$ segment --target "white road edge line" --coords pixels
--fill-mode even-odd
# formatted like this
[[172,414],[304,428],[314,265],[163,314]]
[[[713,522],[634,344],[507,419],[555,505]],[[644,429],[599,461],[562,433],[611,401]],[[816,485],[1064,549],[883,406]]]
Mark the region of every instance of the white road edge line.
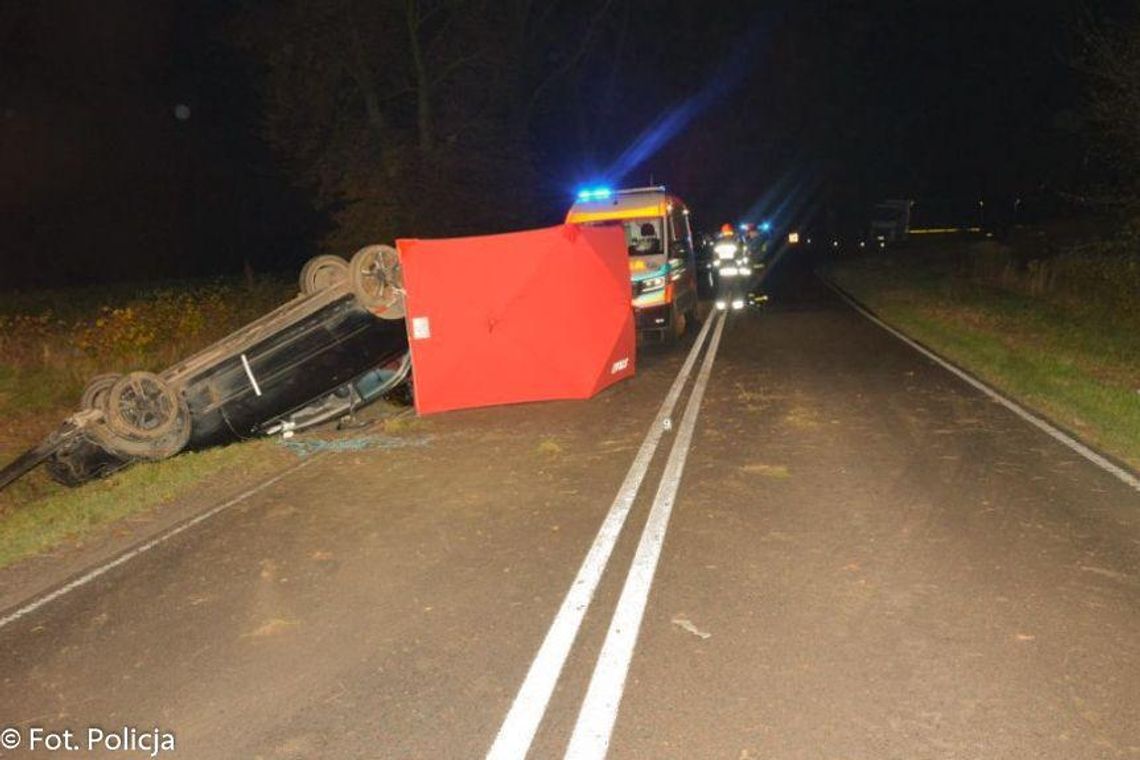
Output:
[[175,536],[256,494],[311,463],[315,457],[303,461],[281,473],[229,500],[177,525],[173,528],[101,565],[47,594],[36,599],[0,619],[0,629],[22,618],[55,600],[87,584],[115,568],[148,551]]
[[595,538],[535,657],[487,756],[488,760],[523,760],[528,752],[584,618],[645,475],[712,324],[719,315],[717,311],[705,323],[655,417]]
[[819,278],[848,305],[867,319],[1014,413],[1051,437],[1136,490],[1140,491],[1140,478],[1114,463],[1099,453],[1020,405],[984,382],[940,356],[885,322],[867,309],[826,277]]
[[668,459],[649,515],[589,684],[565,757],[574,760],[599,760],[606,756],[643,617],[702,402],[726,320],[722,319],[717,325],[688,401],[682,421]]

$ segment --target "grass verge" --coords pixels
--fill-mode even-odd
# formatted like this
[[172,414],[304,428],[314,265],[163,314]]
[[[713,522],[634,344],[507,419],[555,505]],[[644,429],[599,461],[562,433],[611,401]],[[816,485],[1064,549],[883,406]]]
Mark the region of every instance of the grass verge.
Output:
[[1140,469],[1140,318],[1105,311],[1092,298],[1086,305],[1060,302],[1013,291],[973,276],[961,260],[971,251],[909,250],[839,262],[830,271],[832,278],[888,322],[981,378],[1136,469]]
[[204,484],[240,479],[244,481],[264,478],[288,465],[295,457],[268,438],[184,455],[162,462],[138,464],[105,479],[91,482],[75,489],[58,489],[0,516],[0,569],[24,558],[67,543],[82,543],[97,529],[121,519],[163,506],[202,488]]

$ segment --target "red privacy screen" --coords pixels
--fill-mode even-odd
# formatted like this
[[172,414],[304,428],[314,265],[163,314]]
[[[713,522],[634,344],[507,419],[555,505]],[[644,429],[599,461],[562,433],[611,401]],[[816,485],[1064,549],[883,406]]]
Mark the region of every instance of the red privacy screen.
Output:
[[583,227],[568,224],[550,228],[487,236],[435,240],[405,239],[397,241],[406,289],[406,320],[412,355],[415,405],[419,414],[491,405],[555,399],[587,398],[616,381],[633,375],[635,368],[635,336],[632,316],[628,260],[623,233],[619,227]]

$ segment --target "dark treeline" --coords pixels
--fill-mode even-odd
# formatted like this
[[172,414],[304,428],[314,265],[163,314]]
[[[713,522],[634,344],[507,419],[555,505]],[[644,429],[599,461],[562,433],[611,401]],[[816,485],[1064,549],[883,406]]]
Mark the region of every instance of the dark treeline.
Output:
[[857,216],[883,197],[1014,197],[1049,188],[1078,194],[1107,179],[1114,162],[1095,160],[1096,135],[1104,135],[1115,67],[1140,72],[1125,34],[1099,38],[1106,55],[1089,55],[1089,22],[1100,18],[1075,0],[846,3],[652,0],[206,0],[196,1],[5,3],[0,11],[0,234],[0,287],[293,269],[317,249],[348,255],[359,245],[396,238],[492,232],[559,222],[578,184],[600,179],[626,185],[665,182],[686,197],[702,227],[741,218]]
[[583,0],[539,3],[528,0],[299,0],[263,5],[238,15],[231,27],[234,38],[256,63],[263,96],[264,135],[291,172],[335,222],[324,243],[329,252],[346,252],[366,242],[410,235],[428,236],[478,233],[556,222],[563,215],[578,183],[600,180],[629,184],[667,183],[688,195],[718,196],[731,185],[755,192],[757,178],[739,167],[777,166],[778,125],[787,118],[769,105],[780,79],[757,74],[776,60],[779,15],[740,8],[738,3],[647,2],[635,0]]

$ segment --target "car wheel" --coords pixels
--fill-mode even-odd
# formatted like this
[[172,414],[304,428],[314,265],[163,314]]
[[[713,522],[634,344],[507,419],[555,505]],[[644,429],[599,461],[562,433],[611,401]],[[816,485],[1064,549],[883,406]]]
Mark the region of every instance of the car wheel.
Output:
[[310,259],[302,268],[299,280],[300,290],[303,295],[315,293],[344,282],[348,279],[349,264],[343,258],[332,255],[321,255]]
[[94,426],[93,431],[103,445],[124,456],[147,459],[163,459],[180,451],[188,442],[191,431],[190,413],[185,401],[160,376],[147,372],[133,372],[118,379],[105,394],[105,424]]
[[107,373],[95,376],[86,386],[82,395],[80,405],[82,410],[99,409],[105,409],[104,403],[111,388],[122,376],[117,373]]
[[351,289],[360,305],[383,319],[403,319],[405,311],[402,270],[396,249],[386,245],[372,245],[361,249],[351,259],[348,275]]

